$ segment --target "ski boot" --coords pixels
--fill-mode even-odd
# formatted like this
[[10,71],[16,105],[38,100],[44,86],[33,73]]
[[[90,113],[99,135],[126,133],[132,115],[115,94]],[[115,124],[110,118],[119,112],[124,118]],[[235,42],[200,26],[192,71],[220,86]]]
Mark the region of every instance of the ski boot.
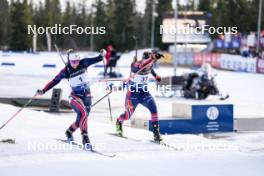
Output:
[[92,149],[92,145],[91,144],[87,133],[82,133],[82,142],[85,150],[91,150]]
[[156,122],[152,122],[153,130],[154,142],[159,143],[163,140],[162,139],[159,131],[159,124],[157,120]]
[[116,122],[116,132],[118,136],[123,136],[123,133],[122,122],[118,120]]
[[69,143],[74,141],[73,135],[73,131],[70,130],[72,129],[67,129],[65,133],[67,140],[68,144]]

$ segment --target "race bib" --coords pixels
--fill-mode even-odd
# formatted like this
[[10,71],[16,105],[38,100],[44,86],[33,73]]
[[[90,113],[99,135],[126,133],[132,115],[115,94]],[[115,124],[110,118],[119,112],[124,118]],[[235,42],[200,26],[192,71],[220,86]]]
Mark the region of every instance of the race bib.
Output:
[[88,82],[88,81],[87,77],[85,73],[78,75],[69,79],[69,80],[71,87],[76,87],[84,84]]
[[133,78],[133,82],[141,84],[146,84],[148,81],[148,75],[137,75]]

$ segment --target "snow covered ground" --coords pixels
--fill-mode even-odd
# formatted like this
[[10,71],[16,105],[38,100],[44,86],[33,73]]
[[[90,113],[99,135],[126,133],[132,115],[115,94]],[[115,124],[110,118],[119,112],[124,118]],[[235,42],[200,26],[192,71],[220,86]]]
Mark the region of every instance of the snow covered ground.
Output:
[[[63,144],[53,139],[58,138],[64,138],[64,131],[74,119],[74,117],[64,117],[26,109],[11,123],[0,132],[0,139],[12,138],[16,140],[16,144],[6,144],[0,143],[0,165],[1,175],[5,176],[55,175],[61,174],[66,175],[86,175],[90,174],[101,175],[166,175],[235,175],[250,175],[257,176],[262,175],[264,156],[264,133],[230,134],[222,134],[218,138],[213,136],[193,135],[176,135],[164,136],[165,141],[178,148],[184,150],[176,151],[167,149],[156,144],[150,143],[147,141],[153,137],[150,132],[143,130],[125,127],[125,134],[130,137],[143,140],[141,142],[119,138],[105,134],[114,131],[113,125],[96,122],[93,118],[89,119],[89,132],[91,140],[96,146],[96,149],[111,154],[116,154],[115,158],[108,158],[94,154],[71,148],[68,144]],[[9,115],[15,112],[18,108],[8,105],[1,104],[0,109],[1,123],[6,120]],[[75,135],[76,141],[82,141],[78,130]]]
[[[109,154],[116,154],[115,158],[109,158],[71,148],[68,144],[59,143],[55,138],[64,138],[64,131],[74,121],[75,117],[74,113],[62,114],[52,114],[26,109],[19,114],[13,121],[0,131],[0,139],[16,139],[16,144],[0,143],[0,175],[7,176],[11,175],[28,176],[56,175],[61,174],[68,176],[77,175],[151,175],[222,175],[247,175],[258,176],[262,175],[264,158],[264,132],[217,134],[219,135],[167,135],[163,137],[165,141],[179,149],[179,151],[170,150],[148,141],[153,138],[151,132],[144,130],[125,127],[125,134],[132,138],[140,139],[143,141],[134,141],[115,137],[107,134],[114,131],[114,124],[101,122],[109,122],[107,101],[102,101],[92,111],[89,117],[89,132],[91,140],[99,150]],[[20,54],[0,57],[0,61],[13,61],[17,63],[16,68],[0,66],[0,97],[28,97],[33,95],[36,89],[40,88],[58,72],[62,66],[56,53],[44,53],[36,57],[36,55]],[[263,117],[264,112],[264,97],[263,93],[264,75],[219,71],[217,78],[220,89],[231,94],[230,101],[240,108],[238,113],[242,117]],[[116,92],[111,95],[112,104],[115,118],[123,111],[124,93]],[[18,108],[8,105],[0,104],[0,124],[4,123]],[[129,72],[127,65],[131,60],[132,52],[122,56],[120,70],[126,78]],[[103,69],[99,67],[93,67],[88,70],[88,74],[91,79],[97,76]],[[70,91],[67,81],[63,81],[58,87],[63,88],[63,98],[66,99]],[[172,75],[172,68],[160,67],[156,71],[163,76]],[[92,90],[94,101],[104,94],[103,90],[99,91],[93,83]],[[165,113],[166,101],[157,98],[160,114]],[[58,68],[41,68],[44,61],[50,64],[58,64]],[[82,141],[78,130],[75,135],[76,142]],[[187,71],[187,69],[179,68],[178,74]],[[210,97],[208,101],[215,101],[214,97]],[[50,97],[50,92],[43,97]]]

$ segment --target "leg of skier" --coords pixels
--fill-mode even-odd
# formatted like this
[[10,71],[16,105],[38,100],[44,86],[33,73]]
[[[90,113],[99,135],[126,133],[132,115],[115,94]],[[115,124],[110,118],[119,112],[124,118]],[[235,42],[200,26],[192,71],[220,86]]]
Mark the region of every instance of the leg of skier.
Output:
[[87,147],[91,147],[91,145],[88,135],[87,125],[89,113],[90,113],[91,100],[91,96],[89,95],[84,97],[83,96],[82,100],[84,104],[87,115],[86,118],[81,121],[80,128],[83,139],[83,141],[82,141],[86,148]]
[[66,131],[66,137],[67,137],[69,142],[74,140],[73,139],[72,133],[76,131],[76,129],[80,127],[80,123],[81,119],[83,119],[86,115],[86,113],[81,102],[80,103],[80,98],[73,96],[72,95],[70,102],[71,106],[76,113],[77,115],[76,120]]
[[116,131],[118,135],[122,136],[123,134],[123,129],[122,127],[123,121],[128,120],[129,120],[134,112],[134,111],[137,106],[139,102],[137,96],[136,98],[136,93],[135,93],[128,91],[127,96],[126,94],[125,109],[126,109],[125,112],[120,115],[116,122]]
[[141,101],[140,103],[147,108],[148,108],[151,114],[151,120],[153,128],[154,141],[159,143],[159,142],[163,141],[162,140],[159,129],[159,125],[158,116],[157,107],[154,99],[150,93],[149,92],[145,92],[141,99]]
[[86,145],[90,145],[90,141],[88,135],[87,128],[87,124],[88,116],[90,111],[91,99],[91,95],[83,97],[72,96],[71,101],[71,105],[74,110],[77,114],[77,117],[75,122],[67,129],[66,134],[68,141],[73,141],[73,138],[72,133],[78,128],[80,128],[83,139],[83,144]]

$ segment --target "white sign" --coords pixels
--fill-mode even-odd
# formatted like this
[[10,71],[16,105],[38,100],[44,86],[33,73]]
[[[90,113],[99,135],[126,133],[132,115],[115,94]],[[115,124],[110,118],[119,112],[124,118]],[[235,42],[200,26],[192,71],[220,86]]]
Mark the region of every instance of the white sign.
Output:
[[219,116],[219,111],[216,107],[212,106],[208,108],[206,113],[209,120],[216,120]]

